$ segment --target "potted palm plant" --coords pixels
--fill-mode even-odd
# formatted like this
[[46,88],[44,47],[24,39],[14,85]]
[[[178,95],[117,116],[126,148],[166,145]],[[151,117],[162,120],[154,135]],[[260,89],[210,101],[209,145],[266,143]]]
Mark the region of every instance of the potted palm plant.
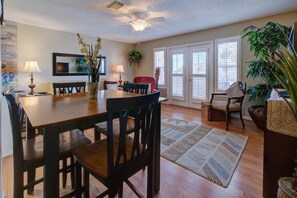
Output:
[[[257,103],[257,105],[253,105],[249,107],[249,113],[251,117],[258,127],[263,130],[266,128],[266,124],[264,109],[264,102],[267,95],[270,90],[274,87],[279,87],[281,86],[271,71],[281,74],[280,70],[275,65],[271,60],[266,58],[268,56],[274,57],[275,50],[279,49],[281,44],[286,45],[287,43],[286,39],[289,35],[291,28],[286,26],[271,22],[268,22],[265,26],[261,27],[251,26],[246,27],[242,32],[243,37],[248,41],[250,47],[250,51],[255,55],[255,59],[247,62],[247,77],[260,82],[254,86],[249,86],[247,90],[247,94],[249,97],[249,101],[253,101]],[[281,30],[277,27],[279,26],[283,29]]]
[[[280,71],[281,72],[277,72],[273,70],[270,70],[273,75],[277,80],[280,85],[285,89],[288,94],[289,98],[290,96],[290,101],[288,101],[286,97],[283,97],[292,111],[296,121],[297,121],[297,55],[296,51],[291,43],[288,38],[286,38],[287,44],[288,42],[288,47],[281,45],[280,49],[274,51],[275,56],[274,57],[270,56],[267,56],[267,59],[271,61]],[[282,30],[280,26],[278,27]]]
[[[287,46],[281,45],[280,49],[274,51],[275,57],[267,56],[266,58],[272,62],[281,72],[278,72],[271,70],[271,72],[277,80],[280,85],[285,89],[290,99],[289,101],[286,97],[282,97],[286,102],[293,113],[294,117],[297,123],[297,56],[296,49],[294,49],[293,45],[288,38],[285,38],[288,44]],[[279,187],[278,192],[278,197],[297,197],[297,168],[294,169],[293,177],[283,177],[279,179],[278,183]],[[277,26],[282,32],[285,36],[285,33],[281,27]]]

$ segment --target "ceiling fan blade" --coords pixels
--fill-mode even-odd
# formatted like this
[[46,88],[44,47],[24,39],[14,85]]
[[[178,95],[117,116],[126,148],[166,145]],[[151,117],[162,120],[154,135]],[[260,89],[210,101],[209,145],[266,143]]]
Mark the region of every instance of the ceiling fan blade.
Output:
[[154,17],[156,18],[152,18],[148,19],[149,24],[150,23],[157,22],[161,22],[167,20],[163,17]]

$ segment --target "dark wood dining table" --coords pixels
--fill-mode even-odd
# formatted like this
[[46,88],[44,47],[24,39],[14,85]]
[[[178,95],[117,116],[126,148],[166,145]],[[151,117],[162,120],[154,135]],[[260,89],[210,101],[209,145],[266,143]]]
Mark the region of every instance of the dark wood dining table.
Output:
[[[89,99],[87,93],[82,93],[62,95],[50,95],[39,97],[28,97],[20,98],[20,102],[27,116],[27,128],[29,137],[34,137],[35,131],[37,129],[42,129],[43,133],[44,145],[43,144],[45,165],[44,168],[43,197],[48,198],[54,198],[59,197],[59,133],[61,133],[73,129],[83,129],[81,130],[92,128],[97,123],[107,120],[106,101],[109,98],[133,97],[139,94],[113,90],[102,90],[98,92],[98,99]],[[160,146],[158,146],[156,147],[154,164],[154,191],[157,193],[160,189]],[[156,144],[160,145],[160,130],[161,107],[160,102],[164,101],[167,99],[159,97],[158,118],[158,122],[156,140]]]

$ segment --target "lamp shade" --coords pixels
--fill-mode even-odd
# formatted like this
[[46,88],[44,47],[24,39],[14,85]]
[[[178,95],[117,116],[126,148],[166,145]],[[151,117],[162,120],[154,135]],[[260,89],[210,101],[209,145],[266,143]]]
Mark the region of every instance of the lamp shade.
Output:
[[123,65],[117,65],[115,72],[120,73],[124,73],[124,70]]
[[24,72],[41,72],[41,71],[38,65],[37,61],[26,61],[25,64],[24,68],[21,70]]

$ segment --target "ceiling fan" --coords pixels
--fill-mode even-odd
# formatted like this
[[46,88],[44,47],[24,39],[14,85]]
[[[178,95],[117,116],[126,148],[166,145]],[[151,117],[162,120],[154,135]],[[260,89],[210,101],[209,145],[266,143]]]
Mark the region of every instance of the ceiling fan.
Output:
[[[128,13],[124,13],[126,17],[130,18],[131,19],[128,23],[134,30],[139,32],[144,30],[145,28],[150,27],[153,23],[165,21],[165,18],[163,17],[159,17],[149,18],[149,11],[142,9],[130,9],[129,8]],[[107,6],[107,8],[112,9],[115,11],[117,11],[124,6],[124,4],[116,0]]]

